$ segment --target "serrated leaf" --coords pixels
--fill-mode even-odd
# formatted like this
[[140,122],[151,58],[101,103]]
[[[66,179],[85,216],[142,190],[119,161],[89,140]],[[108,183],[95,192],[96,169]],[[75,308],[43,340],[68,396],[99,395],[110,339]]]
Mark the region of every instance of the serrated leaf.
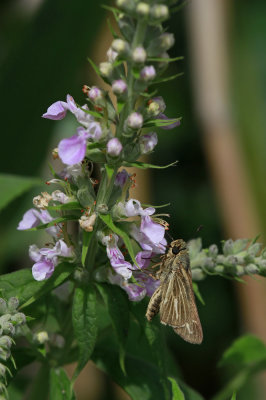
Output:
[[261,340],[256,337],[252,335],[245,335],[233,342],[233,344],[225,351],[219,364],[219,365],[223,366],[228,365],[234,365],[240,368],[251,366],[252,364],[260,362],[266,360],[266,346]]
[[159,166],[151,164],[141,162],[135,161],[137,162],[128,162],[124,161],[122,166],[131,167],[143,169],[151,168],[158,169],[164,169],[173,166],[177,166],[175,165],[179,162],[177,161],[176,161],[170,164],[163,166]]
[[86,255],[87,255],[89,245],[93,232],[86,232],[84,229],[83,231],[82,248],[82,255],[81,257],[82,265],[85,266]]
[[113,222],[110,214],[106,214],[108,215],[99,215],[99,216],[106,225],[115,233],[122,238],[128,251],[130,256],[132,260],[135,265],[138,265],[137,260],[136,262],[134,251],[132,246],[131,241],[129,237],[126,232],[116,226]]
[[69,210],[74,210],[81,209],[82,207],[79,202],[73,201],[75,202],[70,202],[62,204],[60,204],[53,206],[49,206],[45,209],[50,210],[56,210],[60,211]]
[[114,285],[106,284],[97,284],[97,288],[101,295],[108,311],[112,324],[114,330],[119,344],[119,362],[122,370],[126,375],[125,364],[125,347],[129,325],[129,308],[127,295],[125,293],[120,287]]
[[52,368],[50,371],[50,384],[49,399],[52,400],[75,400],[76,398],[74,392],[73,393],[71,382],[63,368]]
[[179,73],[172,76],[160,79],[153,81],[152,81],[150,85],[162,83],[174,80],[175,79],[184,75],[183,71],[182,73]]
[[75,215],[67,215],[63,217],[59,217],[54,219],[48,223],[37,225],[39,226],[32,228],[24,230],[26,231],[35,231],[48,228],[49,227],[53,226],[66,221],[75,220],[79,219],[79,217]]
[[40,186],[44,184],[40,179],[32,177],[26,177],[14,175],[4,174],[0,174],[0,191],[1,195],[0,200],[0,210],[7,206],[7,205],[17,197],[21,195],[35,186]]
[[196,296],[201,303],[202,305],[206,305],[205,304],[204,300],[199,290],[198,285],[198,284],[194,282],[192,283],[193,289],[193,290]]
[[0,276],[0,289],[3,293],[4,297],[8,299],[11,297],[17,297],[19,300],[20,308],[23,308],[30,304],[48,292],[52,290],[57,287],[63,283],[69,278],[72,273],[74,269],[74,265],[69,263],[64,262],[56,266],[55,270],[52,276],[47,280],[37,282],[33,277],[30,269],[24,269]]
[[169,382],[170,381],[172,389],[172,400],[185,400],[185,399],[184,395],[175,379],[168,377]]
[[96,312],[96,296],[95,289],[93,285],[90,284],[85,287],[77,287],[74,294],[72,310],[72,320],[75,337],[78,343],[79,351],[78,365],[72,379],[73,380],[77,377],[80,372],[84,367],[89,360],[93,352],[97,337]]

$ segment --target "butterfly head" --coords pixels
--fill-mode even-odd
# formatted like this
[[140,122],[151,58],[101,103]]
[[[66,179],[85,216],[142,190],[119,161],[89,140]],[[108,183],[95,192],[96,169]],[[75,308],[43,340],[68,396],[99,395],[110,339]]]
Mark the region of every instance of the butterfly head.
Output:
[[187,249],[186,244],[182,239],[177,239],[179,240],[172,241],[170,247],[169,252],[170,254],[175,256],[179,254],[182,250],[186,250]]

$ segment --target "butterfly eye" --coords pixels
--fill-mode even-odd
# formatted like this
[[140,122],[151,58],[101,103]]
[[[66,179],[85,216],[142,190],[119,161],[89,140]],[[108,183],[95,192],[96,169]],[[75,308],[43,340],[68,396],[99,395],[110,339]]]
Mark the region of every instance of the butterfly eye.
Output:
[[175,246],[172,248],[172,252],[175,256],[176,255],[178,254],[180,250],[179,247]]

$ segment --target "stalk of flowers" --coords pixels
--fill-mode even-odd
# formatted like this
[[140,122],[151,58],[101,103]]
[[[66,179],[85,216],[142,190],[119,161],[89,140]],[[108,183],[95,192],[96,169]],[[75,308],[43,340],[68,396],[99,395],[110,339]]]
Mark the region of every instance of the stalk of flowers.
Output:
[[[135,184],[134,177],[122,168],[134,166],[146,167],[136,160],[142,155],[151,153],[159,140],[153,128],[172,129],[180,125],[180,118],[169,118],[164,114],[166,106],[162,97],[153,94],[150,87],[159,80],[171,60],[167,52],[174,44],[173,34],[164,32],[162,24],[169,16],[169,7],[176,1],[164,1],[169,5],[117,0],[118,9],[112,9],[120,29],[120,37],[115,37],[107,53],[107,61],[102,62],[98,67],[91,63],[97,73],[110,87],[109,92],[98,87],[83,85],[83,92],[86,96],[84,105],[80,105],[68,94],[65,101],[59,100],[52,104],[42,116],[47,119],[60,121],[70,112],[77,121],[76,132],[69,138],[64,138],[53,151],[54,159],[59,158],[66,166],[63,171],[54,174],[54,178],[46,183],[60,187],[50,194],[45,192],[33,199],[34,207],[25,213],[17,229],[45,229],[50,236],[49,245],[39,248],[34,244],[29,247],[29,254],[34,263],[32,269],[33,277],[37,280],[49,279],[64,258],[73,263],[73,269],[77,266],[89,270],[92,280],[97,251],[105,247],[106,259],[110,261],[106,271],[107,280],[111,283],[119,285],[128,293],[130,300],[140,300],[146,295],[150,296],[158,285],[148,274],[147,269],[151,261],[156,255],[163,254],[166,248],[165,231],[166,223],[157,218],[153,207],[144,208],[137,199],[129,199],[129,189]],[[76,236],[70,233],[68,226],[69,219],[77,222],[82,235],[82,241]],[[97,165],[100,175],[99,185],[92,177],[92,164]],[[111,91],[116,97],[116,105],[111,99]],[[121,252],[122,247],[126,248],[128,255]]]

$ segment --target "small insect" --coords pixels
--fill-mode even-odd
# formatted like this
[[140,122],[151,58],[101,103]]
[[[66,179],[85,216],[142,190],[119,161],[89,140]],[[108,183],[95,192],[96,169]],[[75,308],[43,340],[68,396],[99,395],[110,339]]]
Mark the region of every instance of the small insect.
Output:
[[156,274],[156,278],[160,279],[160,285],[153,294],[149,302],[147,309],[146,316],[149,321],[159,312],[161,323],[173,327],[174,331],[186,341],[195,344],[200,344],[203,339],[203,334],[201,325],[197,310],[192,284],[192,278],[190,266],[189,256],[186,244],[181,238],[171,242],[168,252],[162,258],[159,271]]

